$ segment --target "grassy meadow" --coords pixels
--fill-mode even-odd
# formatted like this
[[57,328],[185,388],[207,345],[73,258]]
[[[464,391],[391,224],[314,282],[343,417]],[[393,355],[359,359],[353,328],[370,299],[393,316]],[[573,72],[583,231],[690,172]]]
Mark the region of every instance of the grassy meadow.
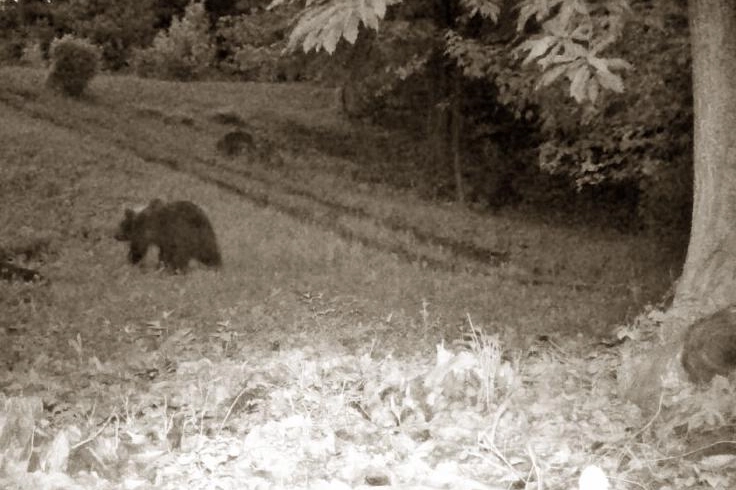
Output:
[[[380,161],[371,169],[321,151],[304,138],[289,138],[310,129],[351,145],[356,130],[339,114],[335,91],[307,85],[209,82],[187,84],[146,80],[123,76],[98,76],[82,99],[66,99],[45,90],[42,71],[8,67],[0,69],[0,246],[18,257],[22,265],[37,267],[49,282],[42,284],[0,284],[0,371],[7,370],[0,384],[10,394],[19,373],[45,372],[78,398],[90,385],[69,373],[100,369],[129,389],[146,372],[165,373],[171,362],[194,362],[204,358],[272,368],[279,352],[300,352],[312,359],[367,355],[433,363],[437,344],[461,339],[471,323],[489,334],[497,333],[505,349],[529,349],[540,334],[555,339],[574,339],[582,355],[665,294],[678,274],[682,253],[657,239],[579,225],[567,226],[510,209],[489,215],[450,204],[423,201],[410,190],[391,186],[391,175]],[[205,209],[217,233],[225,264],[220,272],[198,267],[185,276],[157,271],[152,250],[142,268],[127,264],[127,246],[111,237],[126,207],[144,204],[155,198],[192,200]],[[268,161],[247,155],[226,157],[215,151],[219,138],[242,125],[280,158]],[[569,374],[568,366],[554,372],[564,389],[600,390],[589,410],[610,409],[609,385],[588,385]],[[562,477],[566,483],[588,460],[583,441],[573,442],[567,434],[576,458]],[[308,376],[302,363],[291,370],[274,369],[302,389]],[[524,437],[539,430],[553,438],[548,425],[531,426],[516,420],[507,427]],[[99,412],[110,411],[121,398],[94,401]],[[392,367],[398,377],[417,371],[416,363]],[[550,391],[544,395],[549,404],[573,402]],[[191,416],[202,437],[206,411]],[[223,401],[229,418],[240,397]],[[532,375],[541,380],[555,370],[541,369]],[[156,359],[142,362],[139,355],[156,351]],[[587,368],[582,359],[569,361],[584,372]],[[618,408],[621,420],[636,420]],[[154,409],[141,401],[140,414]],[[603,466],[615,468],[614,457]]]
[[[218,83],[181,84],[124,77],[100,77],[93,82],[89,96],[77,101],[60,98],[43,90],[42,72],[10,68],[0,73],[1,101],[3,105],[3,182],[3,246],[13,248],[28,238],[44,237],[53,251],[42,271],[51,279],[50,293],[64,300],[40,306],[37,315],[50,314],[78,323],[80,308],[117,323],[148,318],[160,309],[195,322],[235,321],[248,332],[249,339],[278,337],[289,343],[294,334],[282,326],[321,309],[329,310],[327,333],[351,338],[376,335],[393,347],[411,331],[411,349],[419,336],[431,347],[438,339],[455,337],[467,314],[490,330],[507,329],[522,335],[553,334],[607,335],[616,324],[629,320],[649,302],[658,301],[678,272],[677,256],[655,240],[608,231],[546,223],[511,212],[491,216],[448,205],[425,202],[389,186],[356,181],[350,169],[354,164],[289,143],[289,125],[331,128],[337,135],[347,123],[339,116],[333,91],[309,86]],[[110,238],[125,206],[145,204],[153,198],[194,200],[207,210],[218,233],[226,264],[220,275],[203,272],[172,278],[133,269],[126,264],[124,247]],[[277,148],[283,164],[275,166],[243,157],[225,158],[215,152],[216,141],[231,128],[217,122],[219,114],[235,115],[248,123],[253,134]],[[256,327],[247,312],[279,304],[267,328]],[[221,311],[239,309],[232,317]]]

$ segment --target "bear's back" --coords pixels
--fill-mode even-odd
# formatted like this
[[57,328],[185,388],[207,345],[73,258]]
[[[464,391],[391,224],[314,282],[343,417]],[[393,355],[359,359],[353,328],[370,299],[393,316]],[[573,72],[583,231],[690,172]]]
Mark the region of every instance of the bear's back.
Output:
[[201,208],[195,204],[189,201],[174,201],[165,205],[161,212],[165,218],[184,221],[193,226],[211,228],[210,222]]

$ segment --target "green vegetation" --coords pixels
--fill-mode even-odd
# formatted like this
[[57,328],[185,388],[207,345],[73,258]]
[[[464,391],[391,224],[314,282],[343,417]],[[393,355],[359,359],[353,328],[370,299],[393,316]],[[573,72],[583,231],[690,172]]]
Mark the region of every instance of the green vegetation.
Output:
[[[168,80],[231,79],[270,82],[306,80],[341,89],[339,100],[345,114],[391,129],[362,147],[338,143],[330,148],[358,165],[356,172],[378,160],[405,172],[388,172],[394,179],[419,190],[424,197],[463,201],[480,210],[523,204],[560,210],[569,215],[581,208],[605,208],[617,228],[680,235],[688,232],[692,210],[692,110],[687,10],[681,1],[654,10],[648,1],[634,3],[629,11],[624,0],[612,0],[579,12],[573,0],[558,1],[552,9],[543,1],[503,2],[499,0],[451,2],[442,9],[427,1],[366,3],[321,1],[302,5],[298,2],[261,0],[200,2],[151,0],[79,0],[47,1],[5,2],[0,10],[0,62],[43,66],[52,38],[67,34],[86,38],[102,49],[103,69]],[[550,27],[558,22],[567,32],[583,33],[569,44]],[[320,53],[285,53],[284,48],[323,48]],[[313,125],[296,127],[296,134],[312,139]],[[520,66],[527,53],[526,65],[539,64],[544,74]],[[358,129],[352,139],[365,140],[366,132]],[[330,146],[330,132],[318,144]],[[561,85],[573,96],[560,96]]]
[[161,30],[155,37],[151,46],[144,49],[138,49],[133,53],[132,63],[138,76],[154,77],[184,81],[197,79],[208,70],[213,61],[215,47],[210,40],[209,29],[209,21],[203,2],[189,4],[186,9],[184,15],[181,19],[174,18],[168,30]]
[[[47,23],[54,27],[54,34],[69,33],[82,37],[99,46],[102,52],[102,60],[103,68],[117,70],[127,67],[133,49],[149,45],[156,33],[155,23],[157,15],[156,0],[123,0],[112,2],[101,0],[70,0],[62,2],[33,2],[35,8],[41,11],[48,9],[49,19]],[[33,40],[35,29],[28,29],[28,35]],[[32,23],[33,16],[25,16],[25,22]]]
[[50,55],[51,64],[47,79],[48,85],[66,95],[76,97],[80,96],[97,73],[100,56],[100,50],[95,46],[87,41],[67,35],[51,42]]
[[[703,409],[685,403],[665,420],[648,425],[636,408],[616,399],[616,358],[593,346],[663,294],[677,273],[679,255],[653,238],[536,219],[510,209],[488,216],[463,207],[422,201],[408,188],[393,188],[386,164],[357,169],[353,162],[320,152],[305,138],[290,138],[294,128],[309,128],[351,145],[331,90],[311,86],[211,83],[187,84],[104,76],[95,78],[85,99],[61,98],[43,89],[43,73],[25,68],[0,69],[0,102],[3,114],[0,178],[1,248],[25,265],[38,267],[50,282],[42,284],[0,283],[1,335],[0,354],[7,419],[24,426],[49,422],[58,428],[34,439],[40,454],[18,473],[0,475],[4,488],[28,481],[25,469],[41,469],[32,478],[37,485],[65,471],[81,486],[179,488],[208,481],[270,484],[293,487],[316,481],[328,485],[357,485],[381,481],[432,486],[475,482],[573,486],[581,470],[591,464],[626,480],[664,482],[697,474],[721,477],[720,470],[678,460],[644,472],[642,462],[684,452],[676,438],[664,445],[656,434],[675,425],[708,426]],[[199,267],[186,276],[157,272],[151,256],[141,269],[128,265],[125,246],[111,237],[126,206],[154,198],[192,200],[206,209],[220,240],[224,265],[219,273]],[[235,127],[253,136],[253,146],[231,157],[217,153],[217,142]],[[633,327],[627,335],[653,335],[655,321]],[[726,414],[721,391],[718,385],[709,410]],[[24,431],[17,431],[5,450],[24,448]],[[183,461],[200,457],[208,475]]]
[[[0,295],[0,488],[352,487],[386,485],[437,488],[732,488],[734,389],[725,376],[736,367],[733,329],[736,267],[731,250],[736,181],[725,157],[735,145],[736,93],[736,7],[728,1],[524,0],[314,2],[268,1],[0,0]],[[223,250],[224,268],[173,275],[156,270],[155,253],[139,268],[127,263],[125,246],[111,239],[124,208],[153,198],[193,200],[211,217]],[[310,81],[301,85],[231,84],[235,81]],[[683,376],[710,386],[696,393]],[[322,53],[280,55],[297,47]],[[48,73],[4,66],[51,67]],[[689,252],[682,268],[684,244],[691,228]],[[107,75],[93,80],[99,60]]]

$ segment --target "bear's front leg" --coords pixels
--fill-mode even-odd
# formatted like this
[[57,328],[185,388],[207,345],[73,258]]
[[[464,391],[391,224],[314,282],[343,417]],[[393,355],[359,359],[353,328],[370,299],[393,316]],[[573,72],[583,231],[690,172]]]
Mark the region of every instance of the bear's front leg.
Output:
[[131,243],[128,256],[129,260],[132,264],[138,264],[144,257],[146,253],[146,248],[139,247]]

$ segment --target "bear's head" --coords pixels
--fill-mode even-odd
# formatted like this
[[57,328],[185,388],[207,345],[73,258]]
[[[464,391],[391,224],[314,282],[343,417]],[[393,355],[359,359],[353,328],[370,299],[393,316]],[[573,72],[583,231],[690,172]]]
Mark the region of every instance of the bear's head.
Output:
[[139,234],[141,226],[148,218],[146,217],[159,211],[165,206],[161,199],[156,198],[151,201],[148,206],[140,206],[134,209],[126,208],[124,212],[124,218],[120,223],[114,237],[117,241],[131,241],[134,235]]
[[123,220],[121,221],[115,234],[114,238],[119,241],[130,241],[133,234],[133,230],[135,226],[136,220],[139,213],[131,209],[125,209],[124,216]]

